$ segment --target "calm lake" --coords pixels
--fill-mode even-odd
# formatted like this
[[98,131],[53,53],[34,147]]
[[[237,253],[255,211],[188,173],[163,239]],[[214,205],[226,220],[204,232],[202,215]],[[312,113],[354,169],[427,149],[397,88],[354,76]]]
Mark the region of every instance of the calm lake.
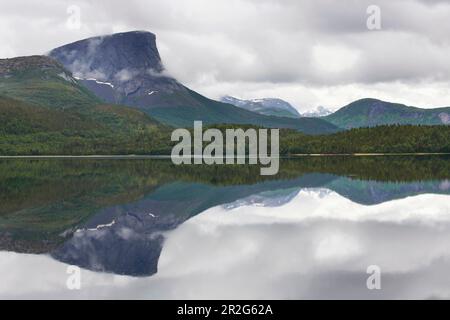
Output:
[[[379,156],[375,157],[308,157],[281,160],[279,173],[274,176],[259,176],[259,166],[175,166],[168,160],[146,159],[0,159],[0,298],[67,298],[208,299],[385,299],[433,299],[450,298],[450,158],[445,156]],[[368,290],[369,265],[379,268],[380,289]],[[80,267],[80,289],[68,287],[68,280],[72,275],[70,266]]]

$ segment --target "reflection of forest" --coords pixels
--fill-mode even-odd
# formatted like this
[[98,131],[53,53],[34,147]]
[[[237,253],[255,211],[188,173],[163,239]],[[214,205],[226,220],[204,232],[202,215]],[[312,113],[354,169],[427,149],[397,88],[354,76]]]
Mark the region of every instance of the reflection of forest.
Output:
[[427,156],[419,157],[307,157],[281,161],[278,176],[260,176],[258,165],[210,166],[198,165],[174,166],[169,160],[55,160],[0,160],[0,249],[5,249],[24,252],[47,252],[68,239],[75,229],[88,222],[102,209],[129,203],[137,203],[165,191],[166,204],[175,204],[183,199],[185,206],[176,206],[177,210],[184,210],[174,225],[211,206],[225,203],[265,191],[307,187],[327,187],[357,202],[371,204],[409,195],[426,192],[449,193],[450,166],[448,157]]

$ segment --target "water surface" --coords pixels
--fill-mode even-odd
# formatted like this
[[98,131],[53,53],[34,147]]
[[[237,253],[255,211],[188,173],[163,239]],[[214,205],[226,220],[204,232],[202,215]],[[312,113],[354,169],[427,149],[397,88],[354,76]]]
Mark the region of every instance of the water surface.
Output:
[[[450,259],[450,166],[448,157],[332,157],[282,160],[279,175],[261,177],[258,166],[174,166],[168,160],[55,159],[0,159],[0,298],[139,298],[143,299],[236,298],[255,299],[368,298],[447,298],[450,294],[450,280],[446,275]],[[367,290],[367,269],[369,265],[378,265],[381,271],[382,290]],[[68,265],[81,267],[81,290],[67,290]]]

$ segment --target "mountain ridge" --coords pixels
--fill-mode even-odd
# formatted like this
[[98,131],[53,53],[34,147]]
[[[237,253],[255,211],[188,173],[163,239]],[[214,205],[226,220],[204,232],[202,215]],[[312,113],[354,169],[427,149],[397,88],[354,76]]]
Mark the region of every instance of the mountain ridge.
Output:
[[365,127],[371,127],[381,125],[401,124],[410,125],[450,125],[450,107],[446,107],[427,109],[410,106],[398,103],[394,103],[372,98],[364,98],[353,102],[341,108],[332,114],[322,118],[332,123],[341,128],[346,129]]
[[11,59],[0,59],[0,95],[11,98],[23,101],[31,104],[53,108],[61,108],[82,107],[98,103],[101,103],[99,99],[82,85],[78,83],[71,73],[55,60],[45,56],[38,56],[34,56],[10,58]]

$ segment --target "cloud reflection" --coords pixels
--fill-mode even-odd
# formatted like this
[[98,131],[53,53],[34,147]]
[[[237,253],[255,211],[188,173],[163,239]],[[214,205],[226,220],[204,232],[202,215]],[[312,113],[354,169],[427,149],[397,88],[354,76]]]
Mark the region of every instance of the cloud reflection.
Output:
[[[156,275],[146,278],[136,278],[82,271],[82,291],[65,290],[65,265],[48,257],[0,252],[0,297],[79,298],[156,298],[181,299],[208,298],[253,299],[366,298],[370,299],[385,298],[446,298],[450,296],[450,280],[446,275],[450,262],[450,196],[425,194],[370,206],[355,203],[327,189],[302,189],[292,200],[277,207],[242,202],[240,206],[220,206],[209,209],[167,233]],[[366,268],[370,265],[379,265],[382,273],[382,290],[369,291],[366,287]]]

